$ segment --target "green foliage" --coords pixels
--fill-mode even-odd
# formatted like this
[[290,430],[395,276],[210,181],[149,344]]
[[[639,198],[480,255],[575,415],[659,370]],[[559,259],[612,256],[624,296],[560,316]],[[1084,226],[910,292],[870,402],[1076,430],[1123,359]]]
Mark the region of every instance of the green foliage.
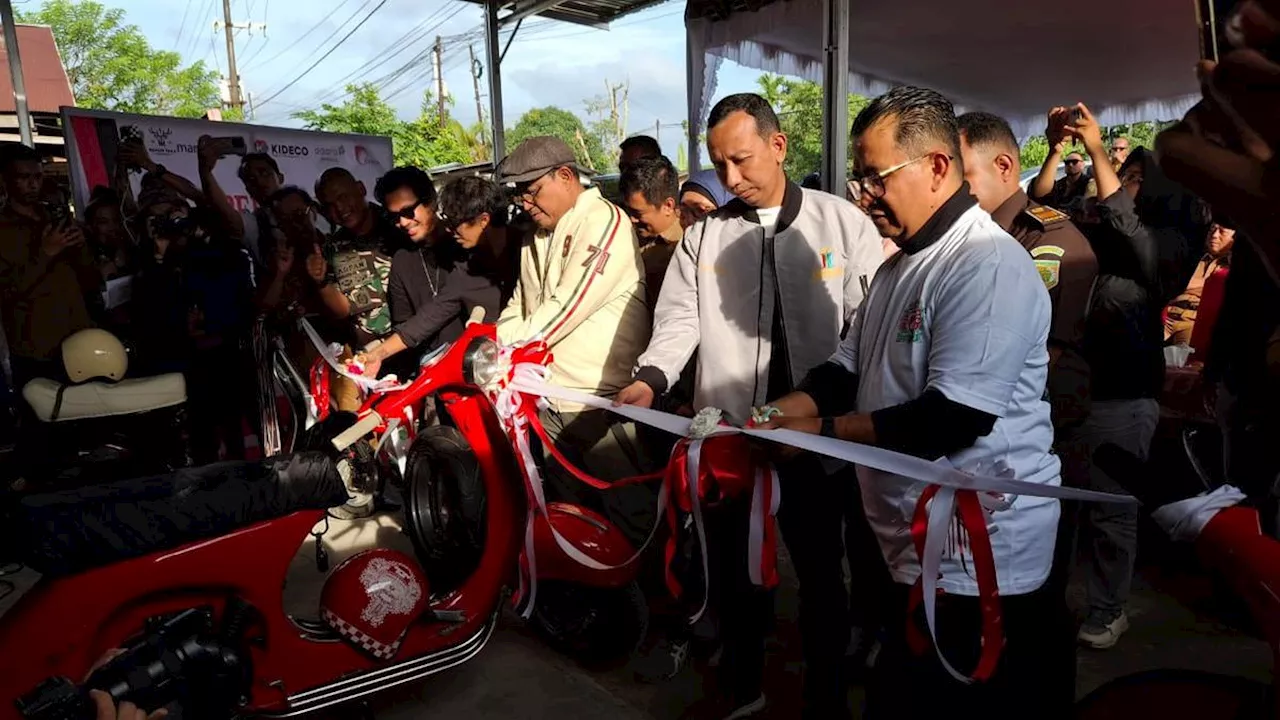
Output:
[[[784,166],[788,177],[798,181],[821,168],[823,128],[823,94],[821,85],[810,81],[796,80],[773,74],[766,74],[758,78],[760,93],[775,109],[778,114],[782,132],[788,137],[788,151]],[[848,99],[849,123],[870,102],[869,98],[851,94]]]
[[425,169],[451,163],[468,163],[477,159],[474,148],[466,139],[468,132],[453,120],[441,120],[433,94],[425,91],[419,116],[411,121],[402,121],[388,102],[382,99],[373,83],[351,84],[346,87],[347,97],[341,104],[324,104],[317,110],[306,110],[294,113],[292,117],[303,122],[306,129],[332,132],[366,134],[392,138],[394,156],[396,165],[411,165]]
[[[1104,139],[1110,140],[1123,136],[1129,140],[1131,148],[1142,147],[1151,149],[1162,124],[1157,122],[1141,122],[1128,125],[1117,125],[1102,128]],[[1023,142],[1020,151],[1020,163],[1024,171],[1042,166],[1049,153],[1048,142],[1042,134],[1030,138]],[[1083,147],[1075,146],[1067,151],[1084,153]]]
[[218,73],[199,61],[183,68],[179,53],[153,49],[136,26],[124,23],[124,10],[108,7],[93,0],[46,0],[37,12],[17,12],[18,22],[51,26],[78,105],[87,108],[186,117],[201,117],[207,109],[220,107]]
[[552,106],[528,110],[506,134],[506,145],[509,152],[526,139],[537,136],[550,135],[561,139],[573,149],[579,162],[598,172],[605,171],[610,165],[608,157],[598,136],[588,131],[581,120],[571,112]]

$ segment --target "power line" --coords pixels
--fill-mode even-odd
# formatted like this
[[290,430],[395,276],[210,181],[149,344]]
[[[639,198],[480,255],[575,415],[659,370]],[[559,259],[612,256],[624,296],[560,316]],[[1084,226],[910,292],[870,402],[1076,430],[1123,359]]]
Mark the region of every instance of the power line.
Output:
[[267,98],[256,104],[260,107],[266,104],[295,84],[308,74],[339,47],[380,9],[389,1],[381,0],[363,19],[309,67],[293,80]]
[[[344,6],[350,3],[352,0],[340,0],[338,4],[322,16],[320,20],[286,47],[263,62],[270,63],[277,59],[295,47],[303,41],[309,38],[313,32],[321,26],[331,16],[336,13]],[[344,25],[352,19],[350,18],[342,24]],[[246,72],[252,68],[246,67]],[[365,6],[368,4],[368,0],[366,0]]]
[[184,9],[178,32],[173,45],[175,52],[181,44],[182,36],[184,33],[189,13],[194,0],[187,0]]
[[[193,18],[191,22],[196,23],[193,27],[191,35],[191,41],[183,55],[188,56],[192,55],[200,45],[200,32],[196,30],[204,20],[200,18],[209,19],[211,16],[216,0],[210,0],[206,3],[202,3],[203,9],[198,16]],[[200,0],[195,1],[200,3]]]

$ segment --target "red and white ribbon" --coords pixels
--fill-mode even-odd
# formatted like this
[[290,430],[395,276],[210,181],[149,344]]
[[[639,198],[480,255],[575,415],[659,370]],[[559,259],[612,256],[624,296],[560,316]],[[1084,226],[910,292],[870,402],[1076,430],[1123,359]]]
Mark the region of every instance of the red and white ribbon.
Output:
[[[1138,503],[1132,496],[1026,482],[1014,478],[1007,471],[994,475],[966,473],[942,461],[938,463],[871,446],[785,429],[763,430],[725,427],[722,432],[737,432],[882,471],[894,477],[927,484],[912,525],[922,572],[912,595],[924,604],[926,619],[933,645],[945,669],[962,682],[988,678],[997,664],[1003,639],[995,568],[984,505],[993,510],[1004,509],[1018,495],[1096,502]],[[979,583],[980,604],[983,614],[983,653],[972,677],[961,674],[943,657],[936,641],[936,609],[937,583],[946,536],[958,505],[961,523],[968,535]],[[533,396],[560,399],[610,411],[681,436],[688,434],[690,420],[649,409],[613,405],[609,400],[542,382],[518,380],[511,383],[515,389]]]

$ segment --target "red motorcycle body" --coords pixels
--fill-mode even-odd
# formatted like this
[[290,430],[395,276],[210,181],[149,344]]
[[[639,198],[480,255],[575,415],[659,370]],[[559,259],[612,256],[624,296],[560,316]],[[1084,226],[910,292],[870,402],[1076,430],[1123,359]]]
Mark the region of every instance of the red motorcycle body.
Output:
[[[151,618],[198,606],[211,606],[219,616],[231,597],[249,603],[256,612],[247,632],[252,680],[238,712],[245,715],[296,716],[420,679],[470,659],[480,651],[491,634],[504,591],[515,580],[524,537],[525,491],[508,441],[489,399],[462,376],[469,345],[493,335],[492,327],[472,326],[451,349],[404,390],[376,398],[369,405],[382,416],[381,428],[429,395],[438,393],[452,421],[469,442],[479,467],[486,496],[484,550],[478,565],[458,589],[430,599],[429,611],[415,620],[394,658],[382,662],[332,635],[298,623],[285,614],[282,593],[290,565],[304,539],[325,515],[323,510],[299,511],[213,537],[67,576],[39,581],[0,621],[0,718],[18,717],[14,701],[54,675],[80,681],[109,649],[120,647],[141,632]],[[606,564],[622,564],[633,552],[619,531],[598,515],[571,505],[552,504],[552,521],[563,536]],[[635,564],[609,572],[588,569],[565,556],[542,520],[535,532],[539,576],[608,588],[623,586],[636,577]]]

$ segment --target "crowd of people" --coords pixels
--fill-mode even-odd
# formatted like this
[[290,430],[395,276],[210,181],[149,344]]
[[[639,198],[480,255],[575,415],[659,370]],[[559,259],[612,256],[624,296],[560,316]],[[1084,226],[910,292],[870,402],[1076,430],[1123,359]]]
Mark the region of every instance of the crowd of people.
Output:
[[[957,115],[950,101],[931,90],[904,85],[873,100],[852,123],[853,172],[844,198],[795,184],[783,172],[788,142],[769,103],[757,94],[730,95],[714,106],[705,125],[713,171],[694,172],[685,182],[653,138],[630,138],[622,148],[618,205],[602,196],[567,144],[553,137],[530,137],[497,165],[494,178],[463,177],[438,189],[422,168],[393,168],[369,190],[345,169],[328,169],[309,190],[287,183],[269,154],[249,153],[238,161],[254,210],[236,210],[211,171],[232,150],[203,138],[198,184],[169,173],[138,145],[127,149],[130,165],[144,174],[136,201],[124,187],[95,189],[81,226],[40,203],[40,158],[23,146],[5,147],[0,162],[7,200],[0,217],[0,284],[14,381],[59,374],[58,343],[77,330],[97,323],[133,340],[143,368],[188,372],[194,413],[223,446],[242,412],[218,395],[244,367],[240,346],[254,316],[273,316],[302,364],[315,352],[291,324],[304,315],[369,376],[413,374],[420,355],[457,338],[474,308],[482,308],[505,345],[540,339],[553,349],[552,379],[567,388],[687,415],[714,406],[733,424],[787,429],[866,444],[975,471],[997,467],[1025,482],[1119,492],[1122,484],[1094,461],[1098,447],[1113,444],[1142,459],[1150,452],[1165,375],[1164,346],[1188,342],[1202,295],[1215,274],[1232,267],[1204,376],[1227,435],[1235,482],[1260,503],[1271,499],[1276,466],[1264,448],[1275,421],[1269,351],[1276,338],[1274,253],[1266,243],[1270,175],[1255,171],[1270,159],[1272,105],[1255,100],[1256,84],[1207,64],[1200,69],[1214,94],[1161,139],[1162,157],[1104,132],[1084,104],[1047,112],[1048,159],[1024,193],[1018,143],[1006,120],[984,112]],[[778,520],[800,586],[805,718],[847,718],[847,659],[874,655],[865,717],[916,717],[959,712],[992,717],[1065,717],[1074,701],[1075,643],[1109,649],[1124,635],[1137,545],[1137,509],[1129,505],[1004,496],[984,511],[999,592],[995,639],[967,533],[957,530],[942,554],[932,648],[915,642],[927,625],[919,593],[923,562],[911,531],[925,484],[871,468],[846,466],[770,445],[783,492]],[[747,506],[726,500],[708,515],[712,635],[719,639],[717,718],[744,718],[764,709],[764,648],[773,613],[772,594],[746,578]],[[666,446],[615,413],[551,400],[540,419],[566,458],[603,480],[634,476],[664,463]],[[598,507],[638,544],[655,522],[651,487],[595,493],[548,459],[548,494]],[[645,680],[671,678],[688,662],[694,630],[672,621],[645,658]],[[1066,586],[1079,550],[1086,575],[1086,615],[1078,627],[1067,612]],[[101,285],[127,272],[137,277],[131,304],[104,308]],[[358,407],[358,389],[348,382],[333,394],[340,410]],[[1257,52],[1232,62],[1280,73]],[[959,680],[942,657],[966,674],[979,667],[977,682]]]

